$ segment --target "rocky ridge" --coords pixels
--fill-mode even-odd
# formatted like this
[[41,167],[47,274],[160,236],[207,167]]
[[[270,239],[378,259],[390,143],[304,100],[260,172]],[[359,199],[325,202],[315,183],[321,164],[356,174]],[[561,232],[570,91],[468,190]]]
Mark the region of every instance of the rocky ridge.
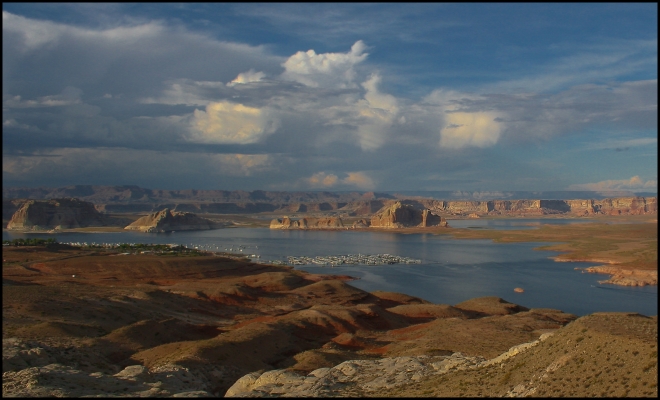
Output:
[[[599,192],[533,192],[501,193],[504,199],[482,200],[484,196],[475,197],[474,193],[432,192],[426,197],[400,194],[348,192],[337,193],[329,192],[309,192],[194,190],[155,190],[132,186],[103,186],[78,185],[60,188],[3,188],[3,219],[8,219],[20,206],[20,199],[47,199],[73,197],[93,203],[100,212],[118,213],[154,212],[166,208],[176,211],[200,213],[233,214],[246,214],[266,212],[296,213],[301,212],[344,212],[354,216],[371,215],[382,207],[391,205],[397,201],[413,202],[437,214],[456,215],[467,215],[473,213],[484,215],[550,215],[555,214],[592,215],[632,215],[657,213],[657,197],[627,195],[622,192],[606,194],[619,197],[605,197]],[[546,199],[536,199],[532,196],[549,195]],[[519,196],[511,200],[512,195]]]
[[384,358],[376,360],[349,360],[331,368],[321,368],[313,371],[305,376],[286,370],[273,370],[262,373],[250,373],[241,378],[226,392],[225,397],[364,397],[379,391],[404,387],[412,382],[418,382],[426,377],[469,369],[473,370],[502,363],[518,354],[531,348],[552,335],[554,333],[545,333],[537,340],[515,346],[496,357],[488,360],[480,356],[468,356],[458,352],[445,356],[432,356],[428,355]]
[[543,334],[536,340],[511,347],[508,351],[490,359],[478,356],[468,356],[459,352],[444,356],[414,356],[383,358],[378,360],[349,360],[330,368],[321,368],[304,375],[285,370],[277,370],[247,374],[236,382],[226,393],[226,397],[473,397],[585,397],[589,396],[612,397],[657,397],[657,317],[648,317],[634,313],[603,312],[584,316],[555,331]]
[[123,229],[129,230],[135,230],[143,232],[164,232],[194,230],[207,230],[219,228],[221,225],[207,219],[199,217],[192,213],[182,212],[173,212],[167,208],[163,210],[140,218]]

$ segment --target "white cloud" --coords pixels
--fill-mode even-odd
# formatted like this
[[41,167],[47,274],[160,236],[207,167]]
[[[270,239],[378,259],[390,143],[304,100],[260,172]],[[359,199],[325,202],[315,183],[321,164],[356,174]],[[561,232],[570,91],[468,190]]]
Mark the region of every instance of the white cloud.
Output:
[[288,58],[282,65],[285,69],[281,76],[284,79],[298,82],[311,87],[334,87],[343,88],[356,86],[353,82],[356,75],[354,66],[367,58],[368,53],[364,53],[366,46],[361,40],[357,40],[348,53],[324,53],[318,54],[311,49],[306,52],[300,51]]
[[229,86],[233,86],[237,84],[243,84],[261,81],[266,75],[262,72],[256,72],[251,68],[249,71],[241,73],[233,80],[226,85]]
[[347,172],[345,178],[341,179],[335,174],[323,172],[318,172],[309,177],[302,180],[305,184],[312,188],[326,188],[324,189],[335,188],[338,186],[349,186],[364,190],[370,190],[376,187],[372,178],[367,175],[366,173],[357,171],[359,172]]
[[342,180],[343,183],[351,185],[361,189],[370,190],[375,188],[375,184],[372,178],[366,174],[362,172],[348,172],[348,176]]
[[360,144],[363,150],[373,150],[383,145],[387,139],[387,132],[395,118],[399,110],[396,98],[392,95],[381,93],[377,88],[382,78],[377,74],[373,74],[362,85],[366,92],[363,100],[359,100],[356,105],[359,115],[362,119],[358,126],[358,133]]
[[501,126],[497,119],[499,114],[492,112],[457,112],[446,112],[446,125],[440,130],[440,146],[447,148],[461,148],[469,146],[482,147],[480,148],[489,147],[497,143],[501,132]]
[[503,128],[500,122],[503,114],[495,111],[487,111],[479,109],[493,109],[491,104],[478,104],[482,107],[465,107],[463,103],[478,102],[483,102],[483,97],[453,91],[435,90],[425,98],[424,102],[435,106],[442,116],[439,145],[444,148],[457,149],[470,146],[483,148],[492,146],[498,142]]
[[243,144],[256,143],[265,136],[274,132],[278,125],[278,121],[271,115],[271,111],[265,108],[259,108],[251,107],[226,101],[221,101],[208,104],[205,111],[194,110],[190,141],[206,143],[231,144]]
[[[86,95],[102,97],[105,93],[124,94],[124,99],[152,97],[162,86],[165,80],[187,79],[197,81],[215,80],[225,82],[232,80],[238,73],[252,69],[269,74],[280,74],[283,58],[269,54],[264,46],[254,46],[223,41],[159,21],[115,25],[111,28],[98,28],[94,29],[23,17],[3,11],[3,83],[5,94],[15,92],[24,86],[13,86],[30,78],[32,91],[52,91],[52,87],[74,86],[82,89]],[[46,67],[47,73],[35,73]]]
[[657,190],[657,180],[647,180],[645,181],[638,176],[634,176],[629,179],[619,180],[607,180],[594,183],[576,184],[571,185],[566,189],[571,190],[604,191],[612,190],[628,191],[651,190]]
[[305,179],[308,184],[313,187],[323,187],[327,188],[335,186],[339,182],[339,178],[334,174],[328,174],[324,172],[317,172],[310,177]]

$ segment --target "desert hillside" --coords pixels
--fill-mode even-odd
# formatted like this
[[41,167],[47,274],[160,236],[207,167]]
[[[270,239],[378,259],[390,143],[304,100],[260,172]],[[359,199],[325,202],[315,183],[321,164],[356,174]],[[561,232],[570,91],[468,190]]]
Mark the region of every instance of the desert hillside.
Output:
[[[563,396],[579,392],[567,379],[589,380],[588,394],[656,396],[657,392],[657,319],[626,314],[596,315],[579,318],[553,309],[530,309],[490,296],[452,305],[433,304],[413,296],[384,292],[368,293],[346,284],[347,277],[304,274],[289,267],[253,264],[242,260],[193,252],[131,255],[53,245],[46,247],[3,247],[3,396],[222,396],[247,374],[260,377],[264,372],[286,369],[288,378],[326,371],[334,380],[319,381],[317,395],[480,395],[529,394]],[[335,394],[337,380],[349,382],[350,372],[413,363],[418,374],[413,382],[397,367],[391,370],[393,382],[344,384]],[[248,384],[239,387],[249,395],[287,394],[254,386],[247,377]],[[336,367],[347,373],[340,380]],[[550,378],[539,378],[545,370]]]

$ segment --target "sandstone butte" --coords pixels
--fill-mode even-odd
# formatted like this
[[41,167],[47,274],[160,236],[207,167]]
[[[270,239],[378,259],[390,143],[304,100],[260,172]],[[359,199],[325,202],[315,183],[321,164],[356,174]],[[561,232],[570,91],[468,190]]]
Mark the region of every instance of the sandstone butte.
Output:
[[[393,204],[382,208],[369,220],[365,219],[360,219],[353,224],[350,228],[365,228],[369,227],[380,228],[432,227],[433,226],[447,226],[446,219],[433,213],[427,209],[420,210],[412,205],[399,202]],[[341,219],[332,217],[326,218],[303,218],[299,220],[293,220],[286,216],[281,219],[273,219],[270,224],[270,229],[342,229],[347,228],[343,223]]]
[[370,227],[377,227],[392,228],[415,227],[447,226],[447,222],[444,218],[433,213],[427,209],[420,210],[410,205],[397,202],[390,206],[387,206],[378,211],[371,219]]
[[167,208],[161,211],[156,212],[140,218],[123,229],[129,230],[135,230],[143,232],[162,232],[194,230],[207,230],[219,227],[215,222],[198,216],[192,213],[184,212],[173,212]]
[[26,200],[12,216],[6,229],[15,230],[69,229],[93,226],[104,226],[107,222],[105,217],[97,211],[92,203],[72,198],[59,198],[61,199],[41,200]]

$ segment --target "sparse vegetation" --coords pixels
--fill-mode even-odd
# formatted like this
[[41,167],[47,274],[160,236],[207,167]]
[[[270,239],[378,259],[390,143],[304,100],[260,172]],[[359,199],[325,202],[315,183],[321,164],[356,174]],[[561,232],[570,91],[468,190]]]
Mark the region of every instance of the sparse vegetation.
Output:
[[18,238],[11,240],[3,240],[3,246],[13,246],[17,247],[22,246],[44,246],[53,245],[58,243],[56,238],[49,238],[45,239],[41,238]]

